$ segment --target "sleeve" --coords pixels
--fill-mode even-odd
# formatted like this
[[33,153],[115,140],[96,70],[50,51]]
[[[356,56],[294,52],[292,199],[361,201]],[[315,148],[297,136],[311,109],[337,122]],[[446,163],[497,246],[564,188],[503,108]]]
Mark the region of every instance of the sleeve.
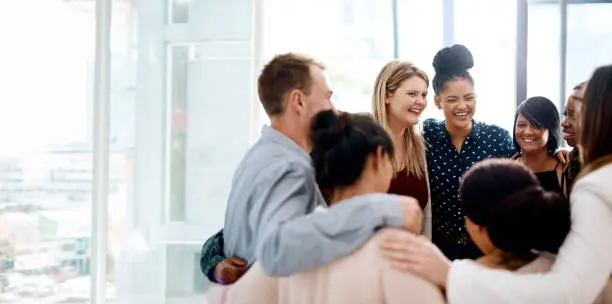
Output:
[[309,178],[307,170],[293,166],[278,176],[260,196],[260,200],[256,201],[251,212],[250,225],[255,228],[257,237],[255,257],[267,274],[273,276],[286,276],[327,263],[338,257],[348,254],[364,243],[379,228],[383,226],[403,227],[403,217],[399,199],[396,195],[380,194],[360,196],[339,203],[325,212],[314,212],[307,214],[318,202],[317,192],[314,178]]
[[[456,304],[469,303],[477,303],[481,299],[487,299],[488,303],[592,303],[603,288],[612,272],[612,259],[610,255],[612,248],[612,238],[608,235],[612,230],[612,211],[602,196],[597,194],[596,189],[584,187],[577,187],[572,194],[572,228],[560,251],[550,272],[543,274],[519,274],[503,271],[480,268],[465,261],[455,261],[451,267],[447,283],[447,295],[450,303]],[[464,290],[478,290],[469,294]]]
[[200,260],[200,264],[201,270],[206,277],[212,282],[216,282],[214,275],[215,266],[225,259],[224,250],[224,246],[223,229],[222,229],[206,241],[202,248]]

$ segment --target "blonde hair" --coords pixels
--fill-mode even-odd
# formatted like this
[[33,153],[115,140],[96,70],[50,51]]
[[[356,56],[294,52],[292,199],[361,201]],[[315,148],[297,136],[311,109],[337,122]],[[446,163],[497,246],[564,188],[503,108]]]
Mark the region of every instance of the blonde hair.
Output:
[[[413,77],[418,77],[423,80],[429,85],[429,79],[426,73],[418,68],[410,62],[405,61],[393,60],[384,66],[379,73],[376,79],[372,100],[372,111],[374,119],[380,123],[386,131],[390,133],[388,112],[388,108],[385,99],[395,93],[404,81]],[[415,175],[420,178],[424,176],[424,172],[426,168],[425,147],[424,140],[416,125],[405,128],[404,135],[404,141],[405,153],[404,160],[407,173]],[[396,173],[402,169],[394,157],[393,168]]]

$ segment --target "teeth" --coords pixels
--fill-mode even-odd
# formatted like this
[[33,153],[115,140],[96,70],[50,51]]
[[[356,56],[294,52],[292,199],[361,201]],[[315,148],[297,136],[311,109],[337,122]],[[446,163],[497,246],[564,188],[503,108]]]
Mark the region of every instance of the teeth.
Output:
[[532,139],[523,139],[524,142],[533,142],[536,140]]
[[453,115],[460,116],[465,116],[469,114],[467,112],[463,112],[461,113],[456,113]]

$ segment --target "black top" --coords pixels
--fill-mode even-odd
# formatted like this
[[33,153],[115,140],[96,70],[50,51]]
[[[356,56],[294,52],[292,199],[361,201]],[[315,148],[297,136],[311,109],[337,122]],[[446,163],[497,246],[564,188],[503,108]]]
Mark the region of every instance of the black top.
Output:
[[565,196],[564,192],[564,188],[566,183],[566,179],[567,177],[565,173],[562,174],[561,179],[561,183],[559,183],[559,179],[557,171],[560,163],[558,160],[556,167],[553,170],[535,173],[535,174],[539,181],[541,185],[545,190],[550,191],[556,192],[564,196]]

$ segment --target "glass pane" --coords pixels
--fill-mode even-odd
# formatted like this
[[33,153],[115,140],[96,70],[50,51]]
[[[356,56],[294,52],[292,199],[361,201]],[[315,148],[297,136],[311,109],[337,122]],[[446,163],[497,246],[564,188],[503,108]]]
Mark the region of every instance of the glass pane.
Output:
[[187,136],[186,132],[187,118],[187,82],[188,74],[189,46],[183,45],[169,47],[169,51],[170,73],[168,74],[170,95],[169,118],[170,124],[168,127],[170,131],[169,153],[170,157],[170,187],[169,191],[170,195],[168,203],[169,205],[169,221],[183,221],[185,218],[185,191],[186,163]]
[[516,103],[515,77],[516,73],[516,1],[464,0],[455,2],[455,39],[456,43],[464,44],[472,53],[475,61],[474,68],[470,71],[475,81],[476,91],[478,98],[476,119],[500,126],[508,130],[512,130],[512,126]]
[[[223,226],[225,208],[234,170],[248,148],[251,133],[253,76],[250,33],[251,20],[252,4],[251,0],[231,0],[235,10],[226,10],[226,1],[139,1],[137,6],[133,2],[113,0],[113,23],[111,122],[112,137],[123,145],[112,143],[110,147],[120,149],[127,162],[119,174],[125,182],[119,185],[120,193],[110,199],[109,243],[110,247],[109,278],[119,303],[203,303],[207,282],[199,267],[199,255],[203,242]],[[176,15],[178,5],[192,5],[190,10],[199,12],[188,17],[189,24],[225,24],[227,20],[233,20],[230,27],[194,32],[192,27],[164,25],[164,19],[174,22],[186,22],[185,17],[169,18]],[[160,35],[168,29],[174,36]]]
[[594,69],[600,65],[609,64],[612,60],[612,38],[612,21],[609,16],[612,16],[612,3],[574,4],[568,6],[568,24],[567,67],[567,84],[566,88],[570,90],[577,84],[589,78]]
[[558,105],[560,101],[560,80],[559,76],[560,70],[560,8],[558,3],[549,3],[554,1],[550,1],[547,3],[537,3],[529,4],[528,11],[528,32],[527,81],[527,96],[544,96],[548,98]]
[[3,39],[3,46],[0,50],[0,78],[6,82],[0,89],[0,190],[0,303],[47,303],[63,301],[72,298],[75,303],[86,303],[89,298],[89,286],[92,154],[91,147],[91,118],[94,47],[94,24],[92,5],[62,1],[32,0],[28,1],[0,1],[0,35]]
[[[442,0],[400,0],[398,3],[399,59],[410,61],[426,72],[431,81],[434,75],[434,70],[432,64],[433,58],[436,52],[442,48],[443,38],[443,5]],[[423,113],[423,119],[433,117],[439,119],[443,118],[442,112],[435,107],[433,101],[433,90],[430,89],[427,107]]]
[[[326,65],[334,92],[334,102],[336,107],[342,110],[354,112],[371,110],[371,92],[376,75],[384,64],[393,58],[393,31],[391,2],[380,3],[375,1],[363,0],[358,1],[352,0],[329,1],[325,0],[303,0],[295,1],[271,0],[265,2],[263,23],[264,39],[263,45],[264,63],[276,54],[292,51],[306,54],[314,57]],[[317,16],[317,22],[312,23],[312,16]],[[286,24],[292,25],[289,29]]]

